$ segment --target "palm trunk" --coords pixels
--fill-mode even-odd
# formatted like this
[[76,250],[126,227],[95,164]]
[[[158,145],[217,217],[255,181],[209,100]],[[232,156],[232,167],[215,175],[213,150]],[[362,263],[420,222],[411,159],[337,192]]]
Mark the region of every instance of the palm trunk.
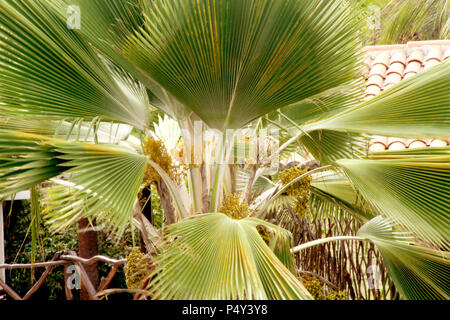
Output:
[[[83,218],[78,221],[78,236],[79,256],[83,258],[88,259],[94,256],[98,255],[98,245],[97,232],[89,228],[91,227],[88,218]],[[87,274],[95,289],[97,289],[99,284],[99,279],[98,266],[97,262],[90,265],[84,265]],[[82,284],[80,295],[80,300],[90,300],[89,294]]]
[[172,198],[170,194],[170,192],[166,184],[161,180],[157,185],[157,190],[160,197],[161,204],[163,209],[166,220],[166,222],[168,225],[176,223],[178,219],[176,214],[175,209],[172,203]]

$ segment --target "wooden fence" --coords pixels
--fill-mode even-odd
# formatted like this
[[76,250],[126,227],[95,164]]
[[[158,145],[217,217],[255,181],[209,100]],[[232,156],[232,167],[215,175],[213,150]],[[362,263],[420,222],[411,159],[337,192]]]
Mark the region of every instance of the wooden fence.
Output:
[[[339,290],[346,290],[351,299],[363,300],[376,299],[374,300],[394,299],[396,295],[396,290],[385,269],[381,255],[372,243],[359,241],[340,241],[331,242],[312,247],[297,253],[298,268],[310,275],[315,275],[328,281]],[[354,230],[358,230],[361,225],[355,218],[344,219],[329,218],[324,220],[318,220],[310,223],[303,219],[300,225],[302,237],[299,242],[303,243],[326,237],[331,237],[343,235],[353,235]]]
[[[42,285],[55,266],[60,265],[64,265],[65,278],[64,282],[65,292],[67,300],[73,300],[72,292],[69,283],[66,270],[69,266],[74,265],[83,287],[88,292],[90,300],[98,300],[112,291],[111,289],[107,290],[110,284],[120,267],[123,267],[126,263],[126,259],[117,260],[102,256],[95,256],[89,259],[80,258],[75,252],[71,251],[67,254],[57,253],[51,261],[31,264],[0,264],[0,270],[11,269],[36,268],[46,268],[40,277],[23,297],[22,297],[2,279],[0,279],[0,289],[4,290],[8,296],[15,300],[29,300],[39,289]],[[94,287],[85,270],[85,266],[90,265],[97,262],[104,262],[112,267],[106,278],[102,278],[98,288]],[[142,295],[136,294],[134,299],[139,299]],[[122,291],[124,289],[116,289]]]

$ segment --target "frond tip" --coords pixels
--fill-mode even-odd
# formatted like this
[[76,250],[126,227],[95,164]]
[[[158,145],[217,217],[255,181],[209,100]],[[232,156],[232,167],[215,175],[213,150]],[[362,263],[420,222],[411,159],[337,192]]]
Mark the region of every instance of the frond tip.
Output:
[[377,211],[392,219],[397,223],[424,239],[442,248],[448,249],[450,245],[450,236],[448,231],[450,227],[450,207],[448,199],[450,188],[450,147],[435,150],[430,148],[420,155],[416,155],[409,152],[395,153],[380,160],[343,160],[337,161],[338,165],[343,168],[345,172],[355,187],[368,202],[372,204]]
[[425,248],[412,244],[409,235],[403,232],[396,231],[395,226],[391,221],[378,216],[367,223],[358,231],[357,235],[361,237],[366,238],[373,242],[382,255],[386,268],[394,282],[402,297],[409,300],[442,299],[448,300],[450,297],[450,259],[449,253]]
[[[257,226],[262,224],[260,220],[253,218],[246,218],[239,220],[235,220],[223,214],[217,213],[211,213],[191,218],[170,226],[167,237],[168,249],[156,258],[157,266],[153,274],[154,278],[150,284],[151,295],[156,299],[176,299],[183,300],[196,299],[200,300],[209,299],[227,300],[232,299],[311,299],[311,296],[296,277],[289,271],[266,244],[257,231]],[[268,224],[262,221],[265,226]]]

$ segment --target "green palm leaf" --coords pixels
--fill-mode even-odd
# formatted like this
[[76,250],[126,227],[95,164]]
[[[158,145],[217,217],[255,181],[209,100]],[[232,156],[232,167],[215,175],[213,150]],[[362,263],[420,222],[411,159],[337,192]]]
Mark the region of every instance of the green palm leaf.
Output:
[[376,215],[368,205],[355,190],[350,180],[339,172],[329,171],[314,176],[311,185],[311,190],[312,194],[311,201],[311,210],[317,219],[329,216],[341,216],[342,210],[356,217],[361,221],[365,222],[371,219]]
[[450,237],[448,231],[450,227],[450,208],[448,197],[450,190],[450,147],[435,151],[430,148],[427,155],[417,156],[408,156],[408,151],[399,157],[397,151],[397,159],[363,160],[341,160],[336,163],[342,167],[356,188],[375,209],[381,212],[420,237],[444,248],[448,248],[450,244]]
[[276,1],[156,0],[145,4],[146,25],[126,43],[124,54],[151,79],[155,81],[195,113],[211,127],[222,129],[239,127],[270,111],[291,104],[347,82],[353,79],[358,60],[358,44],[357,31],[359,24],[354,18],[355,13],[342,3],[321,0],[301,1],[294,0]]
[[[107,146],[86,144],[81,143],[77,144],[69,144],[62,142],[54,142],[55,151],[62,154],[57,157],[66,161],[60,165],[69,169],[65,172],[72,175],[70,180],[84,189],[93,192],[98,201],[102,203],[106,211],[110,223],[115,226],[122,228],[131,221],[132,215],[132,208],[144,177],[144,174],[147,167],[147,157],[132,152],[128,149],[112,145]],[[93,212],[100,210],[100,206],[90,210]],[[79,194],[74,191],[75,198]]]
[[348,203],[352,204],[356,204],[358,200],[358,196],[353,187],[350,181],[344,176],[334,171],[327,171],[313,176],[313,179],[311,183],[312,187],[319,189],[340,199]]
[[111,74],[111,69],[91,46],[66,26],[66,21],[50,8],[46,1],[38,0],[27,0],[19,1],[5,0],[0,3],[0,83],[0,109],[2,113],[19,114],[29,116],[56,116],[64,118],[79,118],[92,119],[100,115],[109,120],[115,120],[131,124],[141,128],[145,125],[147,102],[138,99],[137,95],[131,96],[123,91],[123,85],[118,78]]
[[384,91],[379,95],[333,117],[306,126],[306,130],[326,129],[355,132],[388,136],[393,136],[409,138],[422,138],[426,137],[445,138],[449,137],[450,117],[450,62],[447,61],[433,67]]
[[394,225],[389,221],[379,216],[370,221],[366,224],[358,231],[357,235],[373,242],[381,253],[385,265],[390,276],[393,280],[396,288],[400,293],[402,297],[410,300],[441,299],[449,300],[450,296],[450,255],[446,252],[438,251],[417,246],[410,243],[411,238],[407,234],[396,231]]
[[[130,149],[112,145],[96,145],[84,143],[75,143],[58,140],[35,135],[0,130],[0,197],[23,190],[64,173],[80,188],[72,190],[72,200],[83,198],[88,194],[98,203],[88,214],[105,209],[111,224],[121,228],[127,223],[131,221],[132,208],[144,176],[147,165],[147,157],[134,153]],[[59,207],[62,213],[67,212],[71,207],[64,209],[61,205],[69,203],[65,200]]]
[[53,0],[48,4],[52,6],[60,13],[61,17],[67,17],[67,9],[70,5],[79,7],[82,17],[82,26],[78,31],[106,56],[118,65],[122,67],[131,67],[121,54],[122,48],[128,38],[143,25],[144,21],[140,4],[141,0],[128,0],[124,1],[106,0],[96,1],[88,0]]
[[46,188],[42,198],[44,206],[43,215],[50,228],[56,232],[63,232],[73,225],[81,218],[85,217],[90,219],[95,216],[97,225],[109,221],[103,218],[106,207],[99,199],[98,195],[72,183],[60,180],[58,184]]
[[61,139],[71,141],[77,141],[116,144],[122,139],[126,139],[132,129],[129,125],[111,122],[103,122],[99,116],[89,121],[83,121],[83,118],[62,120],[55,117],[36,117],[16,116],[9,116],[7,117],[0,117],[0,125],[3,130],[17,131]]
[[[307,299],[311,299],[310,295],[298,280],[280,261],[262,239],[255,227],[260,224],[270,225],[257,219],[247,218],[240,220],[234,220],[223,214],[205,214],[191,218],[170,226],[168,236],[168,249],[157,258],[158,266],[154,272],[155,277],[150,286],[151,293],[155,299]],[[271,226],[275,231],[280,229],[275,226]]]
[[141,7],[142,0],[128,0],[124,1],[110,0],[53,0],[49,5],[53,6],[61,18],[66,19],[68,6],[75,6],[79,7],[82,17],[81,21],[82,27],[77,32],[90,42],[99,52],[113,62],[115,66],[128,72],[136,79],[152,90],[149,95],[152,104],[172,115],[172,113],[167,109],[166,105],[170,105],[170,99],[165,91],[152,81],[144,76],[132,63],[125,58],[122,52],[124,45],[129,37],[137,31],[144,23],[144,19]]
[[[342,85],[329,89],[314,96],[288,106],[281,108],[280,112],[290,120],[279,123],[286,128],[292,128],[292,123],[299,125],[301,125],[307,122],[324,118],[334,115],[342,111],[353,107],[361,101],[364,97],[364,78],[355,74],[356,79]],[[277,114],[273,113],[272,118]]]
[[314,157],[318,161],[323,165],[327,165],[337,160],[347,158],[351,159],[358,158],[362,158],[367,155],[369,141],[367,137],[361,135],[327,130],[319,130],[317,131],[309,132],[308,135],[303,135],[300,139],[303,145]]
[[53,147],[49,143],[52,139],[42,136],[6,131],[0,129],[0,198],[3,198],[10,194],[16,193],[20,191],[28,189],[48,179],[56,176],[64,172],[63,168],[59,166],[64,160],[58,159]]

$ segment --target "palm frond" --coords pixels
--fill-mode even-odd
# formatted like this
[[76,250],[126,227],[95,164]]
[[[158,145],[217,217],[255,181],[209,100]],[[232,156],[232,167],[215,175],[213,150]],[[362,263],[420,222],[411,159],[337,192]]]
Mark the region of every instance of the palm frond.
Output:
[[356,204],[358,201],[358,196],[351,183],[346,176],[336,171],[325,171],[317,174],[313,176],[313,180],[311,182],[311,186],[315,188],[319,189],[340,199],[348,203],[352,204]]
[[91,219],[95,216],[97,226],[105,221],[102,217],[107,207],[99,201],[98,195],[89,190],[83,188],[67,181],[61,180],[57,180],[56,184],[46,188],[42,196],[44,205],[43,217],[52,231],[57,232],[63,232],[75,224],[81,218],[87,218]]
[[338,219],[340,222],[343,219],[347,219],[351,216],[346,209],[348,208],[342,206],[341,203],[344,204],[344,202],[329,195],[328,195],[320,190],[316,190],[315,188],[311,188],[310,206],[311,220],[319,220],[334,218]]
[[136,95],[131,96],[122,90],[123,86],[113,74],[95,50],[73,30],[68,29],[65,20],[54,11],[46,1],[38,0],[29,0],[19,1],[5,0],[0,3],[0,83],[0,109],[3,114],[34,116],[56,116],[62,118],[83,118],[88,120],[102,115],[105,119],[128,123],[140,128],[144,127],[146,122],[147,102],[136,99]]
[[91,42],[106,56],[108,57],[118,65],[122,66],[120,62],[123,58],[120,54],[122,48],[129,36],[141,27],[144,23],[142,12],[140,5],[141,0],[129,0],[125,1],[105,0],[100,1],[84,0],[53,0],[49,5],[53,6],[62,16],[67,16],[67,12],[68,6],[76,6],[80,8],[80,12],[82,16],[82,26],[78,31]]
[[353,18],[357,14],[344,4],[332,1],[268,1],[158,0],[146,3],[144,10],[146,23],[125,45],[124,54],[151,79],[155,81],[195,113],[211,127],[220,129],[238,128],[268,112],[304,99],[352,80],[359,59],[356,54],[359,48],[357,33],[360,24]]
[[411,243],[411,237],[404,233],[395,230],[395,225],[390,221],[378,216],[361,227],[357,234],[358,236],[366,238],[373,242],[381,253],[386,268],[394,282],[396,288],[400,293],[402,297],[411,300],[430,300],[443,299],[448,300],[450,297],[450,255],[446,252],[438,251],[418,246]]
[[275,183],[268,178],[263,175],[259,175],[255,180],[253,184],[253,193],[258,194],[260,194],[271,188],[275,187],[276,185]]
[[52,140],[46,137],[16,132],[0,130],[0,198],[3,198],[10,194],[16,193],[30,188],[36,185],[60,174],[65,171],[60,165],[65,161],[58,159],[53,147],[48,143]]
[[439,151],[429,150],[427,155],[417,156],[418,155],[408,156],[408,151],[401,155],[396,151],[397,159],[363,160],[341,160],[336,162],[345,172],[355,187],[375,209],[424,239],[444,248],[448,248],[450,244],[450,237],[448,231],[450,227],[450,208],[448,197],[450,190],[450,148],[444,148]]
[[17,131],[50,137],[64,140],[116,144],[121,140],[127,138],[132,128],[128,125],[118,123],[101,121],[101,117],[96,117],[89,121],[85,121],[81,118],[73,119],[61,119],[50,117],[38,117],[14,116],[0,117],[0,125],[3,130]]
[[422,138],[426,137],[441,138],[447,138],[449,134],[450,120],[450,62],[446,61],[427,70],[390,88],[379,95],[335,116],[309,125],[307,130],[327,129],[361,133],[410,138]]
[[128,149],[113,145],[108,145],[104,146],[81,143],[77,144],[70,144],[63,142],[52,142],[56,152],[62,154],[57,157],[65,162],[59,165],[69,169],[65,172],[71,175],[70,181],[94,193],[95,197],[106,207],[108,217],[111,224],[123,230],[124,226],[132,220],[132,209],[137,195],[143,180],[145,171],[147,167],[147,157],[134,153]]
[[[85,143],[76,143],[59,140],[36,135],[0,130],[0,197],[20,191],[64,173],[69,176],[72,182],[82,189],[72,193],[73,199],[82,197],[82,193],[89,193],[105,207],[111,211],[110,220],[111,224],[122,227],[131,219],[133,205],[143,179],[147,164],[147,157],[134,153],[129,149],[113,145],[96,145]],[[94,209],[99,210],[99,205]]]
[[[362,77],[355,74],[356,79],[342,85],[329,89],[314,96],[288,106],[281,108],[280,111],[290,121],[283,121],[279,121],[281,126],[285,128],[293,128],[292,123],[301,125],[310,121],[322,119],[336,114],[343,110],[346,110],[358,104],[364,97],[364,82]],[[277,113],[272,113],[271,117],[272,119]]]
[[[155,276],[150,285],[151,294],[156,299],[307,299],[311,299],[310,295],[298,280],[278,259],[273,252],[265,243],[257,231],[256,226],[260,224],[268,224],[256,219],[247,218],[240,220],[234,220],[223,214],[206,214],[197,216],[169,226],[167,241],[168,249],[156,258],[158,265],[153,274]],[[275,225],[272,230],[280,230]]]
[[124,57],[123,52],[123,47],[129,37],[137,31],[145,23],[141,5],[143,4],[141,0],[129,0],[125,1],[107,0],[98,1],[86,0],[54,0],[49,3],[58,13],[60,17],[66,19],[68,6],[77,6],[82,16],[81,21],[82,27],[77,31],[83,38],[88,40],[98,52],[112,62],[116,69],[122,72],[127,71],[137,83],[142,83],[148,88],[147,92],[151,104],[171,114],[166,105],[171,105],[171,98],[167,97],[167,93],[158,85],[143,75],[140,70]]
[[357,218],[361,221],[366,222],[376,216],[376,214],[373,210],[362,198],[356,191],[347,177],[336,171],[329,171],[314,176],[311,185],[311,191],[312,195],[310,204],[312,213],[316,218],[320,218],[332,216],[341,216],[343,212],[351,215]]
[[342,159],[349,159],[362,158],[367,155],[369,140],[366,136],[357,134],[327,130],[319,130],[317,131],[309,132],[308,135],[303,135],[300,140],[303,145],[315,159],[325,166],[337,160]]
[[154,127],[150,133],[156,140],[161,140],[166,148],[169,152],[174,151],[181,137],[181,130],[177,122],[166,115],[164,117],[158,116],[158,121],[153,125]]

